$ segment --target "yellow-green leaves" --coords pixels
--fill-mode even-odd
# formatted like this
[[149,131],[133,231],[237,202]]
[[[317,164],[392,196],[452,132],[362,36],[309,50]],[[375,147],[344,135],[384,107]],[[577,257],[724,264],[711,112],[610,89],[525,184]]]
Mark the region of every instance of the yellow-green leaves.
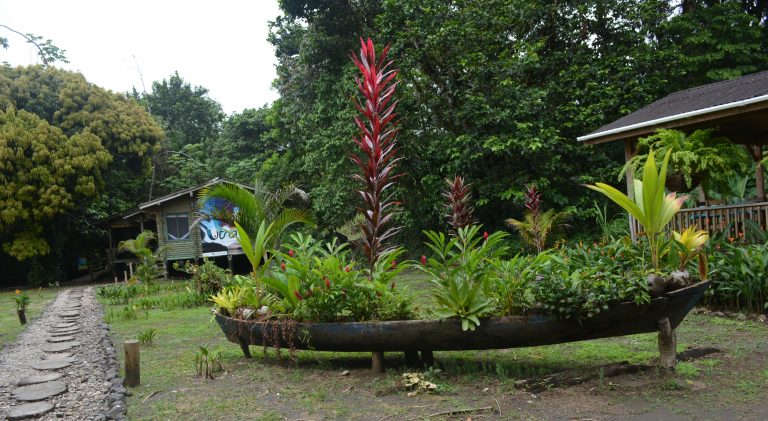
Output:
[[659,235],[665,231],[667,225],[680,210],[686,197],[677,197],[676,193],[664,194],[667,171],[671,150],[666,153],[660,168],[657,167],[653,151],[651,150],[642,172],[642,181],[634,179],[634,200],[611,186],[601,183],[585,186],[591,189],[602,193],[624,209],[641,224],[648,239],[651,250],[653,268],[658,270],[658,261],[659,253],[657,241]]

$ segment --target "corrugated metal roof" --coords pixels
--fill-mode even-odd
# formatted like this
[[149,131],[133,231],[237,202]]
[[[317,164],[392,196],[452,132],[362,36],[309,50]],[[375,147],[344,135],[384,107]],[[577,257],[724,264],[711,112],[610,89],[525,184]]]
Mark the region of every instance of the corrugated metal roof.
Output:
[[641,109],[603,126],[588,135],[582,136],[578,140],[586,140],[607,132],[616,133],[621,132],[623,128],[627,129],[641,127],[645,123],[651,123],[659,120],[668,121],[675,120],[676,116],[684,117],[696,112],[711,109],[715,111],[727,107],[729,103],[735,105],[747,100],[757,100],[761,97],[767,97],[763,100],[768,101],[768,70],[731,80],[718,82],[681,91],[671,94]]

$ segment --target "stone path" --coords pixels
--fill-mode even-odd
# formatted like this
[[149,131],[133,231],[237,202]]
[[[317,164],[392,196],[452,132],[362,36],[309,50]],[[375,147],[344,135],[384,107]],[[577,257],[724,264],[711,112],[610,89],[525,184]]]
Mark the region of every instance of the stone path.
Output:
[[65,290],[52,302],[40,317],[30,324],[13,345],[4,348],[0,354],[0,419],[81,420],[122,420],[125,416],[125,399],[126,391],[118,375],[114,349],[108,335],[108,327],[102,320],[103,310],[95,298],[93,288]]

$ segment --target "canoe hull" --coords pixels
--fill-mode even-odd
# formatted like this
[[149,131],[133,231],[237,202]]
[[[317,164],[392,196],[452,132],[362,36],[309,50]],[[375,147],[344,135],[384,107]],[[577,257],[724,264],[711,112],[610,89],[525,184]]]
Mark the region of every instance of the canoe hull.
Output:
[[218,314],[214,317],[229,340],[242,346],[261,345],[276,346],[282,348],[309,349],[321,351],[358,352],[410,351],[469,350],[498,349],[544,345],[653,332],[658,331],[658,321],[668,318],[673,329],[679,325],[690,310],[699,301],[710,282],[701,282],[652,300],[650,304],[641,306],[630,303],[620,303],[591,318],[581,321],[536,315],[484,318],[476,331],[462,331],[460,321],[456,319],[329,323],[255,322],[231,318]]

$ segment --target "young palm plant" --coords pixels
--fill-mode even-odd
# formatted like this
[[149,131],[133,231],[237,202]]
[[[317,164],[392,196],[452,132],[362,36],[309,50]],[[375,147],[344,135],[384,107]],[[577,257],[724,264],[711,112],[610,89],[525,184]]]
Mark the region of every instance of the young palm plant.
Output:
[[161,276],[155,262],[160,258],[165,251],[167,247],[161,247],[154,251],[150,247],[150,242],[156,239],[155,234],[150,231],[142,231],[136,238],[122,241],[118,245],[118,249],[122,251],[127,251],[135,255],[139,261],[137,265],[136,276],[141,282],[151,283]]
[[659,272],[659,257],[663,251],[659,245],[664,236],[667,225],[680,210],[686,198],[685,196],[677,197],[675,192],[665,195],[665,184],[669,159],[672,151],[667,152],[659,169],[657,166],[653,150],[651,150],[645,163],[642,175],[642,180],[634,180],[633,186],[634,198],[632,199],[612,186],[602,183],[585,186],[603,194],[620,206],[636,219],[643,228],[643,233],[648,241],[654,271]]
[[394,174],[396,163],[401,159],[396,157],[397,150],[395,139],[398,130],[394,110],[397,101],[392,101],[397,83],[395,79],[399,71],[390,68],[392,61],[387,61],[388,46],[384,47],[382,53],[377,57],[373,43],[370,38],[366,41],[361,40],[361,48],[359,58],[351,53],[351,59],[363,75],[355,78],[357,86],[364,99],[354,99],[355,106],[362,115],[354,119],[359,132],[354,141],[360,153],[351,155],[351,160],[360,168],[360,172],[352,177],[364,186],[358,193],[363,200],[363,205],[357,210],[365,218],[359,225],[361,236],[359,244],[368,261],[370,274],[374,273],[379,259],[393,251],[393,247],[386,245],[387,240],[399,232],[402,227],[388,226],[396,213],[392,209],[400,204],[393,199],[392,187],[401,174]]
[[518,220],[511,217],[505,221],[509,226],[517,230],[523,239],[525,241],[534,247],[538,253],[543,252],[546,247],[547,239],[552,230],[559,225],[567,217],[567,213],[563,212],[557,212],[552,209],[542,212],[542,203],[541,194],[534,185],[526,185],[525,204],[526,211],[523,220]]
[[296,224],[304,224],[315,227],[315,223],[308,210],[286,207],[287,203],[294,198],[300,201],[307,201],[307,196],[305,192],[292,185],[271,192],[260,182],[256,180],[252,191],[235,184],[223,183],[204,189],[200,193],[198,203],[199,208],[203,210],[206,200],[216,198],[225,200],[237,208],[237,212],[226,210],[220,210],[202,217],[211,217],[235,224],[252,238],[256,238],[263,223],[269,228],[269,241],[266,245],[270,248],[275,248],[279,246],[280,237],[289,226]]

